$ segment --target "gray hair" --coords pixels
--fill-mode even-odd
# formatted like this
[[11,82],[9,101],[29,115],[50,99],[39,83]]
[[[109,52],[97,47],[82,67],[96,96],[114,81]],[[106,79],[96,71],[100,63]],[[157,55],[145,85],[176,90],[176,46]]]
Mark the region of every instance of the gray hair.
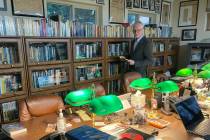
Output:
[[137,21],[133,24],[133,28],[134,27],[138,24],[142,25],[143,27],[144,25],[141,21]]

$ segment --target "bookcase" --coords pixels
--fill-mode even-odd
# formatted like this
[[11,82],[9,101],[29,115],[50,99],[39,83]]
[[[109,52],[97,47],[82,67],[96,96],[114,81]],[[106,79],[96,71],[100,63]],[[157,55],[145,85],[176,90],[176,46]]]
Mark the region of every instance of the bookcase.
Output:
[[22,99],[26,97],[28,93],[27,91],[26,76],[25,58],[23,53],[24,51],[23,45],[22,38],[18,37],[0,37],[0,104],[0,124],[3,123],[8,123],[6,122],[14,121],[18,119],[17,103],[16,100]]
[[[100,83],[105,87],[106,93],[113,93],[117,95],[124,93],[122,85],[123,74],[128,70],[128,65],[127,65],[119,59],[119,56],[128,56],[132,38],[73,38],[43,37],[0,37],[0,85],[1,123],[9,122],[12,120],[18,119],[18,112],[17,101],[31,95],[46,94],[55,94],[65,98],[65,95],[70,91],[86,86],[91,86],[92,83]],[[153,65],[148,68],[148,73],[159,72],[164,72],[168,70],[174,72],[176,68],[177,53],[179,46],[179,38],[150,38],[153,44],[153,49],[154,61]],[[16,115],[15,119],[11,117]],[[6,116],[9,114],[10,117]]]
[[172,74],[175,73],[177,65],[177,54],[179,50],[179,38],[150,38],[151,41],[153,45],[153,63],[152,65],[148,67],[148,71],[149,75],[153,73],[154,72],[159,73],[166,72],[168,69]]

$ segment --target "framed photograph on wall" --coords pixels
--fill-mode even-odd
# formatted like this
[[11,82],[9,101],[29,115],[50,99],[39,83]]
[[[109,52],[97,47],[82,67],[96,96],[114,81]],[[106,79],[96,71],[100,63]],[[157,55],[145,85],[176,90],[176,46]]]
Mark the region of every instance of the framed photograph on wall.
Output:
[[209,31],[210,31],[210,12],[208,13],[207,14],[207,19],[206,30]]
[[197,22],[198,8],[199,1],[197,0],[193,0],[189,1],[184,1],[180,2],[179,15],[178,23],[178,27],[192,26],[196,26]]
[[166,1],[162,1],[162,7],[161,5],[162,9],[161,7],[160,23],[163,25],[169,25],[170,24],[170,20],[171,6],[171,2]]
[[23,16],[40,17],[44,17],[44,5],[43,0],[11,0],[12,5],[12,9],[13,15],[18,16]]
[[155,13],[156,13],[160,14],[161,10],[161,6],[162,0],[155,0]]
[[125,5],[124,0],[109,0],[109,21],[110,23],[119,24],[124,23],[125,11]]
[[149,10],[151,11],[155,11],[155,0],[150,0],[149,3]]
[[0,11],[7,11],[7,1],[5,0],[0,0]]
[[149,1],[147,0],[142,0],[141,3],[141,8],[145,9],[149,9]]
[[132,0],[126,0],[126,8],[131,9],[132,9]]
[[196,37],[197,29],[183,29],[182,32],[182,38],[181,36],[183,42],[184,41],[196,40]]
[[133,0],[133,7],[136,8],[140,8],[140,7],[141,3],[140,5],[141,0]]
[[210,0],[207,0],[207,4],[206,11],[209,12],[210,12]]

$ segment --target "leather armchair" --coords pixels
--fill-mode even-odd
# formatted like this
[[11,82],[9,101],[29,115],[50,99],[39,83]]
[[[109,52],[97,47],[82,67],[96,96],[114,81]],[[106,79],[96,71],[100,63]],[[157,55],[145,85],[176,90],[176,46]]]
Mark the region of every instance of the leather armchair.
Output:
[[[106,93],[104,87],[99,83],[93,83],[95,84],[96,96],[96,97],[106,95]],[[82,86],[78,88],[81,89],[82,89],[90,87],[92,85],[82,85]]]
[[65,109],[64,104],[61,98],[61,97],[54,95],[41,95],[39,96],[31,96],[28,98],[19,102],[19,115],[20,121],[26,121],[31,119],[35,117],[39,117],[47,114],[54,113],[59,111],[59,109]]
[[124,85],[125,91],[126,93],[133,92],[133,88],[132,90],[129,86],[129,84],[134,80],[142,77],[141,74],[140,74],[137,72],[127,72],[126,74],[125,72],[124,79]]

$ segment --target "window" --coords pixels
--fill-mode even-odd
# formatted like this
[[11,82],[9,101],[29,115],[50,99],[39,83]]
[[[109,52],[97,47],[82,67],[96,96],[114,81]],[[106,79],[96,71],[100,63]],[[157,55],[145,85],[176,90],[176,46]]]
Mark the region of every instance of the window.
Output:
[[133,24],[137,21],[141,21],[144,25],[149,24],[151,24],[153,19],[153,17],[149,15],[140,13],[128,13],[128,22],[131,24]]
[[62,21],[70,20],[74,20],[78,21],[82,23],[89,23],[98,24],[98,8],[99,10],[98,6],[84,4],[70,3],[64,2],[66,3],[48,2],[47,3],[47,17],[54,16],[60,16]]

